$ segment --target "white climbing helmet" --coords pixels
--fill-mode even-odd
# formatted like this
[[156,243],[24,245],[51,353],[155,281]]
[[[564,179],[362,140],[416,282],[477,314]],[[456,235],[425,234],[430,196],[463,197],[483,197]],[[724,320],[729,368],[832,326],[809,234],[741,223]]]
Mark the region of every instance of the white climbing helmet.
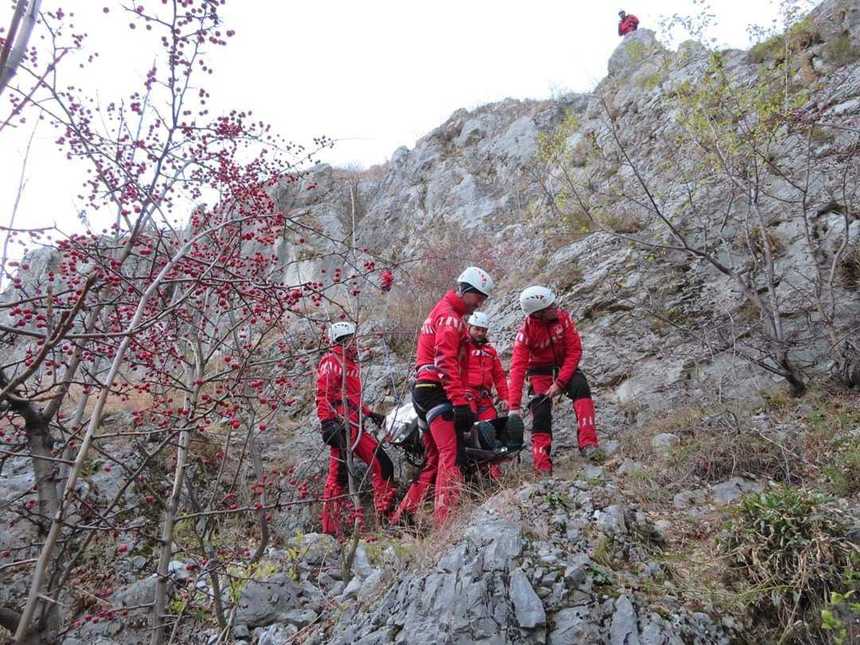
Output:
[[519,298],[521,307],[526,316],[547,308],[556,302],[556,295],[548,288],[541,286],[530,286],[522,291]]
[[488,329],[490,321],[489,317],[486,313],[478,311],[474,311],[471,315],[467,320],[467,325]]
[[494,284],[492,279],[488,273],[478,267],[471,266],[466,268],[457,279],[457,283],[464,283],[468,285],[488,297],[493,288]]
[[331,324],[329,331],[329,338],[332,343],[336,342],[342,337],[355,334],[356,328],[352,322],[342,321]]

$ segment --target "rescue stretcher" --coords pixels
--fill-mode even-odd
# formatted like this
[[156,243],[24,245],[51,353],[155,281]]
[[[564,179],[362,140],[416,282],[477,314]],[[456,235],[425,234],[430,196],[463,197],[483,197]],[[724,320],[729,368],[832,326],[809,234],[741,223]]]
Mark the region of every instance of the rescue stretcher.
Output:
[[[524,426],[521,418],[503,416],[490,421],[476,421],[462,439],[465,457],[468,462],[478,465],[500,463],[514,458],[524,447]],[[423,462],[423,435],[427,430],[426,424],[420,419],[412,403],[406,402],[388,413],[383,424],[382,435],[383,442],[403,449],[407,459],[413,466],[421,466]]]

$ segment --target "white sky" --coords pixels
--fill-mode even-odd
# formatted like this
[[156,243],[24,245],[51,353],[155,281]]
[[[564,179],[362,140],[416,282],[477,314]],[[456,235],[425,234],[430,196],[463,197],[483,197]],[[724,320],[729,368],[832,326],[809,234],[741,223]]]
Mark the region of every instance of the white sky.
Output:
[[[461,107],[471,108],[507,97],[546,98],[561,91],[589,91],[606,73],[606,62],[619,41],[616,34],[617,12],[621,7],[641,18],[640,27],[656,27],[661,15],[692,12],[696,0],[641,0],[629,3],[572,0],[436,0],[427,3],[404,0],[310,0],[303,2],[276,0],[230,0],[223,13],[227,27],[238,32],[226,49],[216,50],[213,60],[216,72],[208,86],[213,97],[213,111],[247,107],[290,140],[309,144],[313,136],[324,134],[340,141],[322,160],[339,165],[354,163],[365,166],[385,161],[399,145],[409,146]],[[74,6],[102,57],[79,83],[96,91],[102,103],[122,97],[131,87],[138,87],[153,57],[144,44],[142,29],[131,33],[121,12],[101,13],[106,0],[68,0],[60,4],[68,11]],[[32,150],[18,222],[31,226],[57,223],[66,231],[78,229],[76,197],[83,174],[78,166],[65,161],[54,147],[55,133],[41,125]],[[719,26],[712,32],[719,42],[736,47],[748,47],[747,25],[768,24],[778,15],[775,0],[712,0]],[[8,224],[29,129],[7,129],[0,136],[4,172],[0,173],[0,223]],[[2,2],[0,23],[7,25],[11,14],[10,2]],[[43,0],[43,10],[57,8],[56,0]]]

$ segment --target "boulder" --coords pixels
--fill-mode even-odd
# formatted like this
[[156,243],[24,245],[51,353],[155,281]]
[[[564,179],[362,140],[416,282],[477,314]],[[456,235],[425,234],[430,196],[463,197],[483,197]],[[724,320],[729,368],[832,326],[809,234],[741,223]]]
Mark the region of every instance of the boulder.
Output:
[[543,604],[531,585],[524,571],[517,569],[511,574],[510,589],[510,595],[515,611],[518,624],[524,628],[533,628],[546,623],[546,616]]
[[240,596],[236,612],[235,623],[253,628],[278,623],[287,623],[302,627],[313,619],[308,612],[302,610],[300,597],[301,589],[286,573],[279,573],[263,581],[252,580],[247,583]]
[[610,632],[610,641],[611,645],[639,645],[639,633],[636,612],[630,599],[626,595],[618,598],[615,602],[615,611],[612,617]]
[[761,492],[763,488],[762,484],[751,480],[740,477],[734,477],[728,480],[714,484],[711,488],[711,494],[714,502],[720,505],[724,505],[732,503],[736,501],[742,496],[748,493],[755,492]]

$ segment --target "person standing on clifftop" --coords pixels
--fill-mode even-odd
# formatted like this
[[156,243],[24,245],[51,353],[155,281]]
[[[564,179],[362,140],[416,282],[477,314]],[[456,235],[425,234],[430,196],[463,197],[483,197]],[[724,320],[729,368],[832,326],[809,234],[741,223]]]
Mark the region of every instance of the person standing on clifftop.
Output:
[[618,15],[619,15],[618,35],[622,37],[637,30],[639,22],[638,18],[634,15],[630,14],[628,15],[624,10],[620,10]]
[[520,293],[520,305],[526,317],[515,338],[509,378],[509,416],[519,416],[525,377],[529,379],[529,393],[534,395],[528,405],[532,415],[532,447],[534,468],[538,473],[551,474],[552,414],[553,399],[564,394],[573,401],[573,407],[578,423],[578,445],[583,456],[591,460],[599,459],[598,439],[596,434],[594,405],[586,377],[579,368],[582,351],[581,340],[569,313],[557,306],[555,293],[543,286],[530,286]]

